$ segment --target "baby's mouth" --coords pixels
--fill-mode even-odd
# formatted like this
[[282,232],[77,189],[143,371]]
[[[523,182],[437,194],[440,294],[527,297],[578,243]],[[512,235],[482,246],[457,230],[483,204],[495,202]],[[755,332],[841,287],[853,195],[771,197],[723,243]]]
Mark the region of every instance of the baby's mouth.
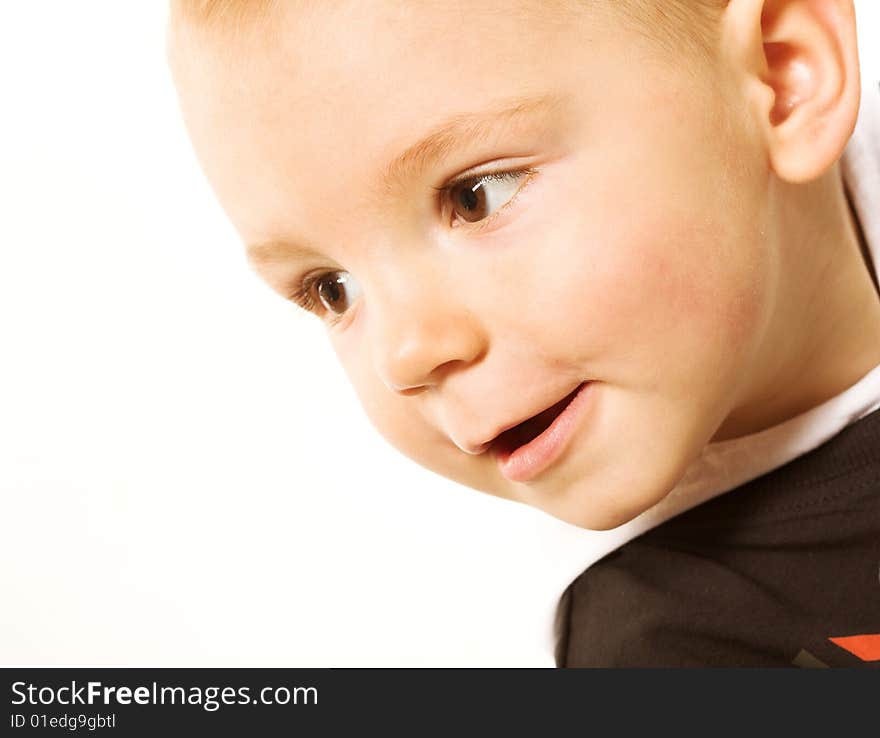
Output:
[[583,386],[583,382],[568,395],[550,407],[501,433],[492,442],[490,446],[495,453],[503,456],[507,456],[520,447],[528,443],[543,433],[564,410]]

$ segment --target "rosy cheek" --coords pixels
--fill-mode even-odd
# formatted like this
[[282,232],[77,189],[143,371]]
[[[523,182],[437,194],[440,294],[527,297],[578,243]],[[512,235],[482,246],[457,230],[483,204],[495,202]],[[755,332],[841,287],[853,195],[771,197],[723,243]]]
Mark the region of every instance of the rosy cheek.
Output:
[[712,356],[739,349],[755,331],[760,312],[748,258],[736,253],[734,244],[724,242],[731,235],[720,228],[701,227],[684,220],[658,218],[651,223],[645,218],[625,232],[618,230],[605,240],[601,253],[597,253],[585,292],[589,297],[580,315],[595,327],[594,337],[603,343],[597,349],[639,358],[640,363],[675,361],[669,352],[688,353],[712,363]]
[[664,316],[667,321],[681,321],[678,327],[695,320],[699,320],[713,310],[713,295],[717,297],[717,291],[711,270],[705,269],[703,265],[684,261],[676,261],[676,256],[668,251],[652,251],[648,250],[643,261],[642,294],[647,296],[651,309]]
[[686,265],[677,260],[675,255],[647,235],[636,234],[625,239],[605,242],[601,253],[596,256],[586,292],[589,296],[589,311],[592,315],[592,324],[604,326],[607,338],[619,340],[626,335],[635,343],[640,344],[669,330],[672,324],[701,309],[706,299],[704,288],[692,282]]

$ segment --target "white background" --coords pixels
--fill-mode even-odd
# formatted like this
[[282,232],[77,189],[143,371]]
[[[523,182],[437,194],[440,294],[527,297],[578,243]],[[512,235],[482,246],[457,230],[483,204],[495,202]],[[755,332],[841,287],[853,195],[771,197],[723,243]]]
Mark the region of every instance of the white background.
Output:
[[[420,468],[395,451],[370,427],[317,322],[299,314],[250,274],[236,235],[218,207],[188,145],[164,57],[165,2],[4,2],[0,8],[0,411],[0,665],[553,666],[548,628],[557,597],[586,561],[594,536],[525,507],[463,488]],[[859,5],[861,32],[880,29],[880,2],[865,0]]]

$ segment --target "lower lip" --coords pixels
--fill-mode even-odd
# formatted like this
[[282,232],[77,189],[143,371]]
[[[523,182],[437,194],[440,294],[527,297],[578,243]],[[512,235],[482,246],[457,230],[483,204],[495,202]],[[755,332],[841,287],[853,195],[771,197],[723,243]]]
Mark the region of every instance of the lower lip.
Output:
[[526,482],[531,481],[553,464],[566,449],[587,406],[591,395],[590,388],[593,382],[586,382],[565,408],[543,432],[532,440],[510,452],[496,452],[496,461],[503,476],[513,482]]

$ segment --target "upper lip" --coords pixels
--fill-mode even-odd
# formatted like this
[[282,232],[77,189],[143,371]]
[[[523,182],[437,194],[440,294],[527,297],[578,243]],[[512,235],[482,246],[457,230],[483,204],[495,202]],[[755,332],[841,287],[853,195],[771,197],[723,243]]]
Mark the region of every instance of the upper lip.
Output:
[[589,380],[585,380],[559,394],[536,410],[524,416],[520,416],[518,420],[502,425],[496,427],[491,437],[481,443],[469,444],[467,447],[469,453],[476,454],[480,454],[487,450],[499,436],[508,430],[538,415],[558,403],[588,381]]

